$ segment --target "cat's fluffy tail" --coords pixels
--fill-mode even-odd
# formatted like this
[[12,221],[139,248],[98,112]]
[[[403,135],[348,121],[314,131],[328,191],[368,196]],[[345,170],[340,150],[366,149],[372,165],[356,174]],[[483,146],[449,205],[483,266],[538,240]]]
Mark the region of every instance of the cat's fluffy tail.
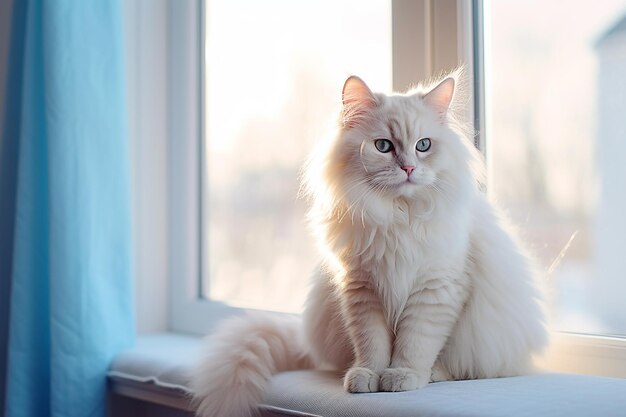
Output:
[[303,347],[301,323],[297,317],[263,314],[251,314],[226,320],[213,335],[208,338],[204,354],[200,364],[193,372],[191,384],[198,417],[217,417],[230,416],[247,417],[257,415],[256,406],[264,399],[272,375],[285,370],[311,368],[311,362]]

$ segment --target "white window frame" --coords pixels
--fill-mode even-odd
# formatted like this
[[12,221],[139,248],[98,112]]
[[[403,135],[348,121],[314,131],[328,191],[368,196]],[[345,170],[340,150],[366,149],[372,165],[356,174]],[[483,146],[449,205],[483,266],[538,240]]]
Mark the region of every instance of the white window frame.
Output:
[[[201,271],[202,224],[201,213],[203,109],[202,57],[203,43],[203,0],[170,1],[169,10],[168,133],[169,137],[168,160],[168,236],[169,244],[168,273],[169,277],[168,328],[174,331],[197,334],[208,334],[222,318],[245,311],[217,301],[202,299],[199,295]],[[489,92],[481,81],[488,75],[489,47],[489,27],[484,25],[488,20],[488,3],[481,0],[392,0],[393,85],[395,90],[404,90],[406,86],[463,62],[470,80],[475,80],[470,87],[474,94],[475,106],[469,110],[480,133],[477,139],[477,145],[489,160],[487,141]],[[626,377],[626,339],[563,333],[554,333],[550,351],[539,361],[543,369],[555,371]],[[476,34],[473,29],[473,20],[477,18],[485,30]]]
[[201,268],[201,233],[202,229],[201,212],[201,165],[203,125],[202,104],[203,89],[201,72],[204,66],[201,61],[203,44],[202,14],[203,9],[201,0],[170,2],[170,47],[169,102],[170,106],[169,123],[170,146],[169,151],[170,169],[169,174],[169,228],[168,233],[170,242],[169,265],[169,329],[187,333],[206,334],[212,329],[214,324],[235,310],[221,303],[199,298]]
[[[176,331],[199,334],[209,333],[222,318],[245,311],[218,301],[199,298],[200,278],[202,274],[202,260],[200,254],[203,246],[201,205],[204,185],[201,180],[202,166],[203,106],[202,53],[203,47],[203,0],[198,0],[171,2],[169,20],[170,61],[169,82],[169,133],[170,137],[169,158],[169,226],[168,231],[170,251],[169,262],[169,328]],[[468,62],[469,56],[459,57],[457,51],[466,50],[467,44],[458,45],[458,39],[466,39],[457,34],[459,9],[467,6],[468,0],[392,0],[393,83],[394,89],[401,90],[446,68],[453,68],[463,61]],[[443,46],[454,44],[454,49]],[[452,36],[457,42],[450,42]]]

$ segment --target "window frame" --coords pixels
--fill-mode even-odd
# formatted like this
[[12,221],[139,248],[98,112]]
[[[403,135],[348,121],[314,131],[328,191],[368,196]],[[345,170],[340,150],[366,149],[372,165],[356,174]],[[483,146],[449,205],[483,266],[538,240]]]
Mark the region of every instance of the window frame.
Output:
[[202,73],[204,66],[202,61],[203,35],[202,18],[203,4],[201,0],[192,1],[170,2],[169,21],[169,36],[170,70],[168,83],[169,101],[169,134],[170,138],[169,155],[169,215],[168,230],[170,251],[169,258],[169,308],[168,327],[173,330],[186,333],[205,334],[210,332],[214,324],[236,310],[222,303],[199,298],[199,279],[201,272],[202,228],[201,210],[202,186],[202,146],[203,124]]
[[[230,306],[222,302],[200,298],[202,270],[203,266],[201,254],[203,246],[202,200],[207,190],[201,178],[203,170],[204,103],[203,96],[204,0],[191,0],[171,3],[169,13],[169,62],[174,64],[170,66],[168,85],[169,113],[169,182],[168,231],[170,251],[169,272],[168,327],[175,331],[198,334],[208,334],[221,319],[250,310]],[[469,0],[392,0],[393,85],[395,90],[400,90],[443,69],[457,66],[459,62],[469,62],[471,55],[459,56],[457,52],[466,49],[467,44],[459,45],[457,40],[466,38],[455,29],[459,26],[458,14],[468,9]],[[446,53],[434,52],[448,50],[450,36],[457,38],[454,48]],[[406,43],[407,36],[412,40]]]
[[[196,334],[208,334],[222,318],[247,311],[215,300],[207,300],[200,297],[202,269],[202,199],[203,195],[202,166],[204,124],[203,81],[204,63],[202,59],[204,45],[203,0],[169,2],[168,25],[169,29],[168,118],[168,221],[167,232],[169,240],[168,274],[169,278],[168,307],[168,328],[173,331]],[[393,88],[398,90],[447,68],[464,62],[474,100],[469,116],[479,133],[475,143],[489,161],[489,85],[483,81],[488,78],[489,46],[489,3],[481,0],[392,0],[392,32]],[[601,336],[556,332],[552,336],[553,344],[538,362],[542,368],[551,371],[582,373],[609,376],[626,377],[626,339]],[[451,35],[457,38],[455,48],[449,48]],[[474,22],[483,27],[483,31],[474,31]]]

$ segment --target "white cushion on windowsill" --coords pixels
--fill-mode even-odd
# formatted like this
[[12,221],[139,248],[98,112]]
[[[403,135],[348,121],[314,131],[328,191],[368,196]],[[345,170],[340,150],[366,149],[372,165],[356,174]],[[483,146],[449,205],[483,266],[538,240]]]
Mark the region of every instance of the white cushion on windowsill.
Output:
[[108,375],[114,378],[127,379],[154,385],[158,387],[173,389],[189,394],[188,383],[189,370],[193,367],[201,349],[201,338],[173,333],[139,336],[135,347],[120,354],[114,359]]
[[[273,378],[270,391],[263,407],[267,415],[288,415],[342,417],[406,416],[479,417],[556,416],[626,416],[626,379],[559,374],[541,374],[509,378],[435,383],[417,391],[397,393],[349,394],[342,389],[340,375],[318,371],[295,371],[278,374]],[[201,346],[201,338],[171,334],[141,336],[135,348],[118,355],[109,372],[113,390],[118,393],[183,409],[190,409],[189,400],[188,375],[194,364]]]

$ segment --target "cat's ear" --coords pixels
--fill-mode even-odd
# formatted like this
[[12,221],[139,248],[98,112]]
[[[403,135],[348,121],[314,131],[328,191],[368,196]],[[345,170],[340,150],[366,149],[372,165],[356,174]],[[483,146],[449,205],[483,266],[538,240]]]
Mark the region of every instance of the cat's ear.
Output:
[[356,76],[351,76],[345,81],[342,92],[342,101],[343,105],[342,114],[342,122],[345,127],[353,127],[359,124],[364,118],[377,104],[376,98],[364,81]]
[[443,117],[447,113],[453,98],[455,87],[455,82],[454,78],[450,77],[444,80],[423,97],[423,100],[426,105],[432,109],[439,115]]

